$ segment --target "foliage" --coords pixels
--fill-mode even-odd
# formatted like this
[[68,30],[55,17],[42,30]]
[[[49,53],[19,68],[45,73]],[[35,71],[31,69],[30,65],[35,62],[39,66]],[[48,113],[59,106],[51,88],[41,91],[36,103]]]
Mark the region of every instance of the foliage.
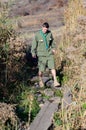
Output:
[[56,112],[58,113],[54,113],[54,119],[55,125],[59,125],[58,126],[62,125],[62,120],[60,114],[60,112]]
[[[29,87],[28,89],[28,84],[30,87],[30,82],[29,78],[28,78],[31,73],[30,67],[28,67],[28,65],[26,61],[24,56],[25,50],[24,43],[22,46],[22,41],[19,40],[17,34],[10,23],[10,21],[4,14],[1,18],[0,16],[0,101],[10,103],[16,103],[16,109],[17,115],[20,119],[20,121],[23,120],[29,124],[34,118],[40,109],[36,99],[32,96],[32,100],[31,97],[31,93]],[[10,128],[14,129],[14,125],[11,124],[10,119],[8,120],[1,125],[3,125],[3,129],[12,129]],[[17,123],[15,126],[16,130],[17,128]],[[6,128],[4,127],[6,126]],[[6,122],[6,125],[5,124]]]
[[8,130],[8,128],[11,129],[12,128],[14,130],[15,129],[18,122],[18,119],[15,112],[15,106],[13,104],[1,103],[0,104],[0,130]]
[[55,90],[54,95],[62,98],[63,96],[63,94],[61,90]]
[[[85,69],[86,67],[86,63],[85,56],[82,54],[85,54],[86,50],[85,45],[86,47],[86,39],[84,35],[86,31],[86,20],[85,22],[86,16],[86,12],[82,0],[70,0],[67,5],[64,14],[64,19],[65,25],[63,29],[63,33],[61,39],[62,37],[59,47],[59,51],[56,53],[59,54],[61,66],[61,68],[59,72],[63,74],[61,82],[62,82],[62,85],[70,87],[70,88],[72,92],[72,100],[73,100],[72,104],[68,105],[66,109],[64,109],[63,103],[61,109],[55,118],[56,119],[55,122],[59,120],[63,121],[62,122],[60,129],[63,130],[79,130],[86,129],[86,89],[86,81],[85,77],[86,73]],[[58,125],[57,129],[59,129],[59,123],[56,124]],[[65,63],[63,66],[63,62],[65,59]],[[58,61],[57,59],[57,63],[58,65]],[[57,57],[58,59],[58,56]],[[59,115],[61,116],[58,116]]]
[[72,129],[76,130],[80,130],[78,129],[82,130],[82,128],[86,128],[86,123],[85,125],[86,121],[85,117],[86,115],[86,110],[85,112],[86,109],[82,108],[86,105],[85,103],[79,106],[78,105],[78,104],[74,106],[74,105],[69,106],[69,108],[68,109],[60,110],[54,114],[54,122],[55,126],[59,126],[57,127],[58,129],[60,125],[61,130],[68,130],[66,129],[70,130],[74,130]]
[[[8,27],[7,21],[8,19],[4,16],[2,14],[2,17],[0,17],[0,86],[2,86],[4,87],[5,86],[7,85],[8,75],[8,68],[10,60],[9,57],[10,59],[10,50],[9,45],[11,44],[9,44],[11,36],[12,37],[14,37],[15,33],[14,34],[14,30],[13,30],[11,25],[9,26]],[[2,91],[4,90],[1,90],[1,96],[2,95]],[[1,87],[0,88],[1,89],[3,88]]]
[[6,21],[6,19],[4,18],[0,18],[0,60],[4,62],[7,60],[7,56],[9,51],[9,41],[13,34],[13,28],[12,30],[11,26],[7,26]]
[[46,99],[49,100],[50,98],[50,96],[49,96],[44,93],[42,93],[42,99],[43,97],[46,101]]
[[86,109],[86,104],[85,102],[82,106],[83,109]]
[[39,105],[36,99],[30,90],[28,91],[26,90],[21,93],[20,102],[17,108],[17,112],[19,117],[20,117],[21,120],[31,123],[36,116],[40,109]]

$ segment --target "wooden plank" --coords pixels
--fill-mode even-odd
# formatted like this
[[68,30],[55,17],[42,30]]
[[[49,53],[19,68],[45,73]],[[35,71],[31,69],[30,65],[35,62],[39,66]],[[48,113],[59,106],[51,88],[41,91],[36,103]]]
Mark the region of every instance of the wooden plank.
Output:
[[46,102],[43,107],[42,107],[40,111],[37,115],[34,120],[31,124],[29,129],[27,130],[35,130],[35,129],[38,125],[40,121],[40,120],[48,107],[50,103],[48,102]]
[[48,107],[46,112],[44,114],[40,122],[40,124],[37,128],[37,130],[49,130],[47,129],[51,126],[54,112],[58,109],[58,104],[53,102],[54,103],[50,103],[49,107]]
[[58,110],[58,105],[60,101],[58,98],[58,101],[49,102],[49,101],[46,102],[36,117],[30,126],[31,127],[27,130],[49,130],[47,129],[51,126],[54,112]]

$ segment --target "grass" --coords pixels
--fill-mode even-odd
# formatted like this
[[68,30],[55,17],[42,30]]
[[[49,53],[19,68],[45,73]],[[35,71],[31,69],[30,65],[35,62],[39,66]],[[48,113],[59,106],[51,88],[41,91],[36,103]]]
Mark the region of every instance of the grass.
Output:
[[[63,106],[59,112],[59,117],[61,118],[58,118],[58,113],[56,118],[56,115],[55,117],[55,122],[57,122],[57,126],[56,129],[63,130],[85,130],[86,128],[86,99],[86,88],[85,81],[86,83],[85,76],[86,74],[85,69],[86,63],[84,58],[82,54],[84,53],[85,49],[85,43],[86,43],[83,39],[84,37],[85,29],[84,25],[80,25],[78,21],[78,18],[81,16],[86,16],[86,12],[82,4],[82,0],[73,0],[69,1],[64,13],[64,17],[65,27],[63,28],[63,32],[57,52],[56,57],[56,64],[58,68],[61,62],[65,61],[65,63],[62,69],[64,82],[64,85],[66,85],[71,88],[72,93],[72,97],[73,103],[69,105],[67,109],[64,109]],[[58,120],[62,122],[59,128]],[[78,39],[78,33],[80,37]],[[75,43],[74,39],[77,39]],[[79,40],[80,38],[81,36],[81,40]],[[79,30],[82,29],[82,31]],[[68,51],[66,50],[69,49]],[[76,50],[73,50],[74,49]]]
[[[55,118],[54,116],[55,125],[58,126],[57,129],[59,128],[59,125],[61,129],[58,130],[81,130],[86,128],[86,123],[85,125],[86,121],[85,117],[86,115],[86,104],[84,103],[80,103],[78,100],[76,104],[76,102],[74,102],[67,108],[69,109],[65,109],[61,108],[63,109],[58,112],[54,114]],[[62,124],[59,124],[60,123]]]
[[85,13],[85,8],[84,10],[82,0],[72,0],[70,1],[69,2],[67,8],[65,11],[64,18],[66,27],[66,31],[69,30],[70,32],[75,30],[77,26],[77,20],[78,16],[86,14]]

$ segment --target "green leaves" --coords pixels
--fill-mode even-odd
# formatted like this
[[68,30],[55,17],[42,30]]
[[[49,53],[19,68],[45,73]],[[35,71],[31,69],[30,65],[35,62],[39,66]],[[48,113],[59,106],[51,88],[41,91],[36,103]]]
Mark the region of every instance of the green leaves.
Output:
[[[18,114],[20,114],[20,115],[23,121],[24,120],[31,122],[33,121],[34,117],[36,117],[36,116],[40,109],[39,105],[36,99],[33,94],[30,90],[28,91],[26,90],[22,92],[21,95],[20,102],[18,106],[18,111],[19,109]],[[21,114],[20,112],[21,109]],[[27,116],[27,120],[26,118]],[[24,116],[21,116],[22,115]]]
[[55,90],[54,95],[59,97],[63,97],[63,92],[62,94],[61,90]]
[[86,109],[86,104],[85,102],[82,106],[83,109]]
[[60,113],[56,112],[54,115],[54,119],[55,125],[59,125],[58,126],[62,125],[62,121],[60,115]]

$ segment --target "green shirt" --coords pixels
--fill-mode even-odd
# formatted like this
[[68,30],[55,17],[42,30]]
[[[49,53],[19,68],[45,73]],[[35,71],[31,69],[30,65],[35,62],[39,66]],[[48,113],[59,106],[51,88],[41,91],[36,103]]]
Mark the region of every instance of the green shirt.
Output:
[[[48,33],[43,34],[43,31],[41,35],[41,30],[37,32],[34,39],[32,43],[32,48],[31,49],[32,55],[36,55],[37,53],[37,56],[47,56],[52,55],[52,49],[55,48],[55,45],[53,37],[51,31],[46,32]],[[44,38],[43,36],[44,34]]]

